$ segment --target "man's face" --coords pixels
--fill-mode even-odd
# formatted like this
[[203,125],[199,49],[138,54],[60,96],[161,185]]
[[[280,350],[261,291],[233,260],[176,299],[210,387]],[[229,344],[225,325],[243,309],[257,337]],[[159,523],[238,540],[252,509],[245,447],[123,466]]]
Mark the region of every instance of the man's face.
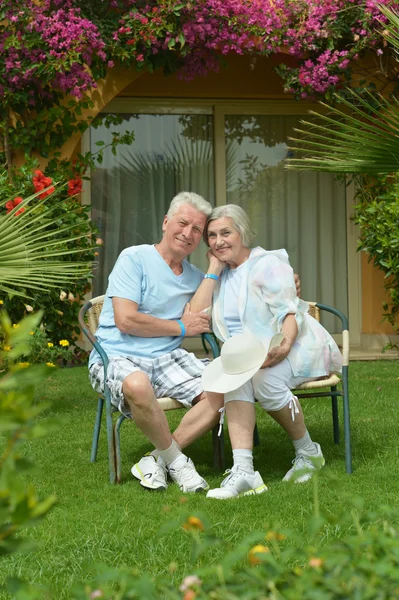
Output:
[[205,214],[199,211],[190,205],[186,204],[181,206],[175,214],[170,219],[165,215],[162,228],[164,233],[163,242],[167,249],[182,258],[184,258],[196,249],[201,240],[207,218]]

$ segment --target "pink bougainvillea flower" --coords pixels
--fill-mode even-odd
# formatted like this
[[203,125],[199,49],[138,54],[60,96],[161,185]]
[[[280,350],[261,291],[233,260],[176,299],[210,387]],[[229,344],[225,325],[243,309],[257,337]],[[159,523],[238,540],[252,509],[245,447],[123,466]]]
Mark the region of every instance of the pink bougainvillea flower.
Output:
[[68,182],[68,196],[72,196],[81,192],[82,190],[82,181],[81,179],[77,177],[77,178],[73,179]]

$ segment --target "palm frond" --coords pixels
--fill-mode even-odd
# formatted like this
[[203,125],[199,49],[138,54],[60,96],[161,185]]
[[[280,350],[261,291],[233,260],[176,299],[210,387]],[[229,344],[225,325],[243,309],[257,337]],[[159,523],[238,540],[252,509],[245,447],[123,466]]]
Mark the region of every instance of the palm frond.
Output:
[[301,121],[303,128],[294,130],[301,135],[297,138],[290,138],[296,145],[289,148],[300,155],[286,161],[286,168],[347,173],[366,173],[370,174],[389,173],[399,170],[399,103],[397,99],[386,99],[382,95],[369,93],[363,97],[350,89],[351,98],[342,100],[343,108],[330,107],[324,103],[320,103],[329,110],[328,114],[310,113],[317,119],[313,122]]
[[[6,294],[28,297],[27,289],[46,291],[51,288],[64,286],[74,281],[91,275],[92,264],[88,261],[76,260],[73,255],[82,254],[83,249],[74,243],[87,236],[87,232],[83,234],[77,233],[78,223],[63,225],[58,209],[60,205],[52,199],[49,203],[50,196],[42,200],[37,199],[37,193],[26,199],[7,214],[0,216],[0,291]],[[20,209],[24,209],[22,213],[16,214]],[[72,260],[63,260],[68,256]]]
[[388,22],[383,24],[384,29],[383,34],[388,43],[392,45],[394,49],[398,52],[399,50],[399,13],[391,9],[386,6],[377,3],[377,7],[381,12],[388,20]]

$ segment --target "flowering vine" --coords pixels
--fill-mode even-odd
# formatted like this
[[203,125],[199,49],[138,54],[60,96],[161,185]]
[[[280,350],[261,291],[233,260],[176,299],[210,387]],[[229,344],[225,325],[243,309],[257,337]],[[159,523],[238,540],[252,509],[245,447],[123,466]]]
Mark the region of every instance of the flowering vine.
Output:
[[[297,58],[297,67],[286,67],[283,54],[280,72],[287,90],[301,97],[324,95],[335,88],[343,75],[348,76],[351,66],[366,49],[372,49],[378,57],[387,52],[381,39],[381,16],[374,0],[227,0],[193,0],[186,2],[175,0],[100,0],[95,3],[79,0],[3,0],[0,10],[0,91],[4,134],[14,136],[12,147],[26,147],[33,140],[36,148],[46,156],[53,147],[58,147],[77,129],[84,129],[90,122],[80,123],[78,113],[90,103],[88,94],[116,61],[130,67],[153,69],[163,68],[166,74],[178,69],[180,76],[190,79],[219,68],[219,56],[229,53],[267,55],[283,51]],[[399,2],[395,0],[380,0],[384,4],[399,10]],[[71,99],[60,105],[66,93]]]

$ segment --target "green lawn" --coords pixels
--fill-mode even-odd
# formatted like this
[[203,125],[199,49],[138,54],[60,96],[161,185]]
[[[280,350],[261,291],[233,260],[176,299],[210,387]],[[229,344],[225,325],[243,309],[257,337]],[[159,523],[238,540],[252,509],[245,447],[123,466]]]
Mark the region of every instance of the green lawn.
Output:
[[[52,401],[52,407],[45,415],[59,418],[59,427],[44,438],[26,444],[25,450],[39,466],[33,481],[40,495],[55,494],[60,501],[41,525],[27,534],[39,541],[38,551],[25,555],[15,555],[0,562],[0,582],[8,575],[19,576],[29,581],[51,584],[56,599],[68,598],[74,582],[91,578],[94,563],[102,562],[112,566],[133,566],[153,574],[164,574],[178,582],[190,571],[190,538],[178,529],[165,537],[156,536],[160,527],[184,511],[205,513],[217,533],[234,544],[254,529],[282,526],[303,534],[303,541],[306,545],[305,520],[313,511],[313,484],[288,485],[281,482],[293,456],[292,444],[274,422],[258,408],[258,424],[262,445],[255,449],[255,463],[270,488],[265,495],[226,502],[206,500],[204,495],[182,496],[174,483],[165,493],[146,491],[130,474],[130,466],[151,448],[132,423],[126,422],[122,428],[123,484],[116,486],[109,485],[105,433],[103,429],[97,463],[90,465],[89,456],[96,398],[88,383],[87,370],[81,367],[56,371],[37,393],[37,400]],[[351,507],[350,498],[362,496],[367,509],[374,509],[384,504],[396,506],[399,493],[398,462],[398,431],[399,361],[353,362],[350,368],[350,391],[354,472],[352,476],[345,474],[343,441],[339,447],[333,444],[330,399],[310,399],[303,402],[307,425],[313,439],[321,443],[326,460],[326,474],[319,481],[321,509],[337,513]],[[217,486],[222,476],[212,469],[212,443],[209,435],[189,449],[188,453],[212,487]],[[325,531],[326,542],[341,536],[349,525],[328,526]],[[172,427],[178,424],[182,411],[167,413]],[[223,549],[216,547],[208,553],[209,560],[216,560]],[[335,474],[335,480],[328,477],[328,473]],[[231,451],[226,443],[227,457]]]

